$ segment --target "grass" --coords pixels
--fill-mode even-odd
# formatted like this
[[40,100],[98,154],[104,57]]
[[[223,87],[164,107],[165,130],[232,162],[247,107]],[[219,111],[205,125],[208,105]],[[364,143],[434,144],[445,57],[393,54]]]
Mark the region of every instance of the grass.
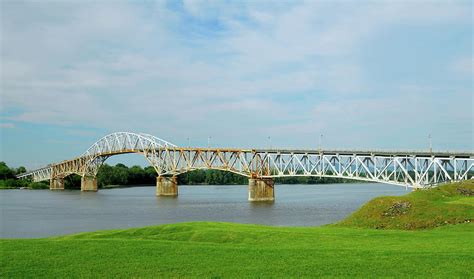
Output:
[[[41,239],[1,239],[1,255],[0,278],[31,277],[39,278],[130,277],[203,277],[207,278],[290,277],[455,277],[473,278],[474,274],[474,224],[464,222],[473,216],[472,197],[462,196],[456,191],[460,187],[472,187],[470,183],[443,186],[438,190],[415,192],[396,200],[392,197],[375,199],[341,223],[329,226],[304,228],[276,227],[227,223],[203,222],[174,224],[132,229],[103,231]],[[404,213],[392,216],[384,215],[394,204],[401,201],[410,201],[411,205]],[[447,208],[449,212],[440,212],[431,206],[431,211],[423,214],[418,210],[427,209],[431,205]],[[386,228],[398,226],[405,230],[375,229],[370,227]],[[457,219],[459,224],[445,224],[446,220],[453,222]],[[437,222],[428,222],[434,216]],[[418,230],[413,229],[434,227],[435,228]],[[368,217],[379,221],[378,225]],[[403,224],[416,224],[407,227]]]
[[[423,190],[415,191],[407,195],[394,197],[382,197],[376,198],[367,203],[361,208],[350,216],[338,224],[339,226],[381,229],[408,229],[408,230],[433,228],[448,224],[454,224],[465,223],[474,221],[474,180],[469,180],[445,185],[427,190]],[[405,213],[398,214],[387,214],[395,204],[399,203],[407,202],[410,206]],[[463,190],[468,192],[472,191],[472,196],[467,196],[462,194]]]

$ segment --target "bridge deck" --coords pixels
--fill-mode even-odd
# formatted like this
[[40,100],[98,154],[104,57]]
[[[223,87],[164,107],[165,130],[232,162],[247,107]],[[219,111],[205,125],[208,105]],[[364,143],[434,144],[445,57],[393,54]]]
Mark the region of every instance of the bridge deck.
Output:
[[301,149],[279,148],[263,149],[241,148],[205,148],[183,147],[170,148],[170,149],[186,151],[210,151],[233,152],[245,152],[268,153],[285,153],[306,154],[343,155],[355,155],[368,156],[372,155],[377,156],[404,156],[427,157],[446,157],[469,158],[474,158],[474,152],[466,151],[419,151],[413,150],[409,151],[397,150],[361,150],[339,149],[333,149],[327,150],[321,149]]
[[278,153],[295,153],[302,154],[300,153],[317,154],[322,153],[328,155],[333,155],[337,154],[342,155],[350,155],[354,154],[361,155],[388,156],[406,156],[429,157],[433,156],[436,157],[447,157],[470,158],[474,158],[474,152],[462,151],[456,151],[452,152],[448,151],[414,151],[392,150],[349,150],[345,149],[337,150],[339,149],[329,150],[305,149],[256,149],[255,151],[259,152]]

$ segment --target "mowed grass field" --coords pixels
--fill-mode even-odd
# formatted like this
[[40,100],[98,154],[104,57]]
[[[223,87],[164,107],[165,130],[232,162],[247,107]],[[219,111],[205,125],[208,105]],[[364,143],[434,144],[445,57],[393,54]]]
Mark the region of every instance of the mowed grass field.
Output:
[[[467,183],[447,185],[437,189],[415,192],[396,200],[392,197],[378,198],[372,201],[341,223],[322,227],[297,228],[205,222],[174,224],[132,229],[93,232],[54,238],[1,240],[1,278],[28,277],[34,278],[125,277],[202,277],[206,278],[305,277],[327,276],[332,277],[455,277],[474,278],[474,228],[472,217],[474,211],[473,198],[466,189],[474,190],[474,183]],[[436,213],[421,214],[418,207],[428,208],[429,204],[450,208]],[[393,211],[393,204],[408,201],[410,206],[400,211]],[[379,200],[386,199],[390,201],[385,203]],[[378,226],[373,219],[378,219]],[[434,217],[437,222],[430,222]],[[395,227],[401,229],[385,229]]]

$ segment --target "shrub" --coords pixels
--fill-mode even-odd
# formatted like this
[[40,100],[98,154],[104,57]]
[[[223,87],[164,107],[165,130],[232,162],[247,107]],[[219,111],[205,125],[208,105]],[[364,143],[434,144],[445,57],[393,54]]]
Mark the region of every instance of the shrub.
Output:
[[28,186],[28,188],[33,189],[49,189],[49,185],[44,182],[31,182]]

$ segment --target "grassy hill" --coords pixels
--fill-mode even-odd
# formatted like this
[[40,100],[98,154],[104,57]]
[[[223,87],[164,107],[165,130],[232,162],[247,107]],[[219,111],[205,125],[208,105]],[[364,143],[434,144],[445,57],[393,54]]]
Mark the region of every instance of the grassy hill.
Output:
[[444,185],[427,190],[423,190],[415,191],[407,195],[394,197],[382,197],[376,198],[367,203],[353,214],[338,224],[338,226],[355,227],[379,229],[424,229],[436,227],[448,224],[454,224],[474,222],[474,180],[460,182]]
[[[1,250],[0,278],[33,277],[37,278],[92,277],[202,277],[206,278],[291,277],[432,277],[459,277],[472,278],[474,274],[474,224],[465,222],[472,219],[474,197],[468,195],[473,183],[445,185],[438,189],[415,192],[402,197],[389,197],[374,199],[340,224],[322,227],[294,228],[207,222],[173,224],[133,229],[103,231],[41,239],[24,239],[0,240]],[[395,227],[409,230],[374,229]],[[414,228],[437,227],[429,230],[414,230]],[[405,204],[400,207],[393,204]],[[455,225],[446,223],[463,223]]]

